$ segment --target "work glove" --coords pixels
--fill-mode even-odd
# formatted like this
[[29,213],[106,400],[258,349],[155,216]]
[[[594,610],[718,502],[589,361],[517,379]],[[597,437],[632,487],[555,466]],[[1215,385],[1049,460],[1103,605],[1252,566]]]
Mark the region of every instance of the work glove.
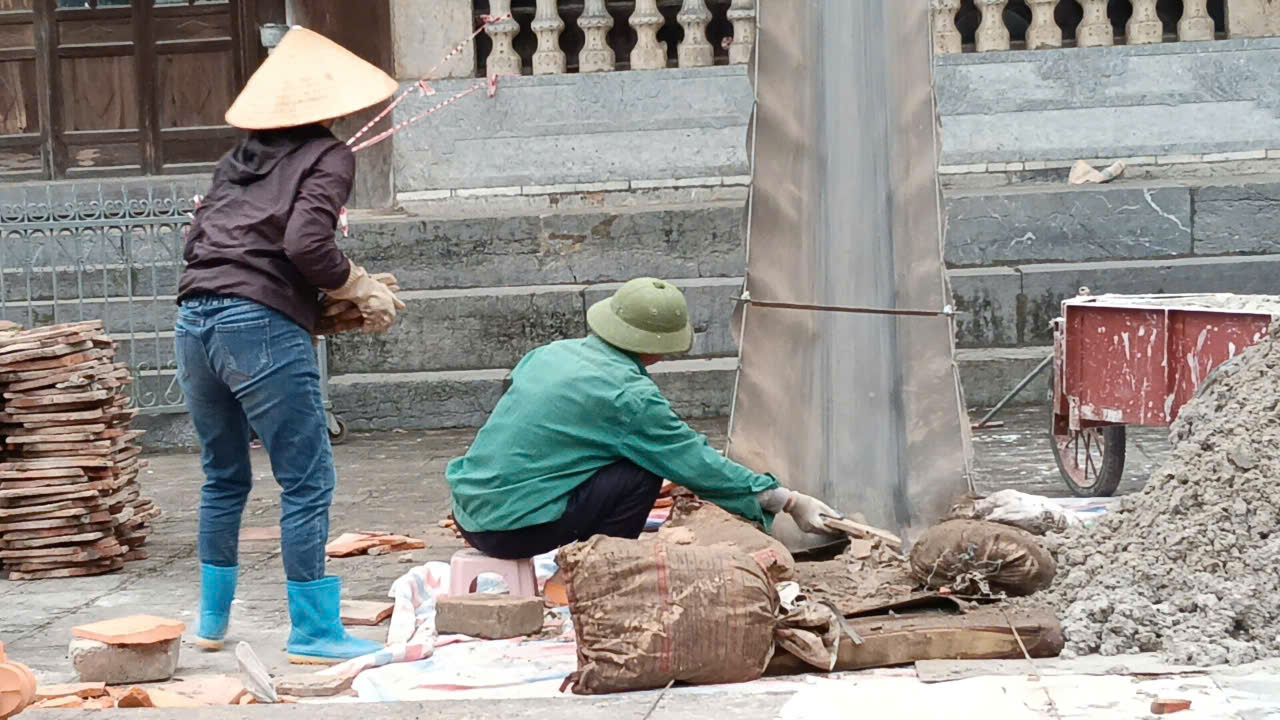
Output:
[[[355,303],[349,300],[339,300],[330,296],[326,295],[322,303],[322,315],[316,330],[316,334],[329,336],[344,332],[362,329],[364,322],[363,315]],[[394,293],[399,293],[400,287],[394,275],[389,273],[381,273],[370,276],[375,280],[385,285]]]
[[783,512],[790,515],[800,529],[806,533],[823,534],[839,534],[826,526],[823,516],[838,518],[842,515],[816,498],[791,490],[780,487],[758,493],[757,498],[764,510],[774,513]]
[[[385,283],[367,273],[365,269],[351,262],[349,279],[342,287],[325,293],[327,297],[323,317],[318,331],[322,334],[330,334],[359,327],[364,333],[380,333],[390,329],[398,312],[407,308],[398,298],[390,285],[395,285],[393,276],[378,276],[384,280],[389,278],[390,282]],[[355,313],[359,314],[360,325],[354,325]],[[345,306],[340,302],[331,301],[349,301],[354,308]]]

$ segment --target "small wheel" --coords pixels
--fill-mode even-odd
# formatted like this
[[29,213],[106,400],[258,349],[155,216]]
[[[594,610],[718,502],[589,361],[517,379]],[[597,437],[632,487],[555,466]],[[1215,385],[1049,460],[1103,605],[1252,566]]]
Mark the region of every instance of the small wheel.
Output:
[[1124,425],[1093,427],[1072,431],[1066,425],[1066,418],[1054,416],[1051,434],[1054,456],[1061,475],[1071,492],[1078,497],[1109,497],[1114,495],[1122,479],[1125,461],[1126,429]]
[[348,431],[346,423],[335,415],[331,414],[329,418],[329,432],[332,445],[339,445],[345,442],[348,435]]

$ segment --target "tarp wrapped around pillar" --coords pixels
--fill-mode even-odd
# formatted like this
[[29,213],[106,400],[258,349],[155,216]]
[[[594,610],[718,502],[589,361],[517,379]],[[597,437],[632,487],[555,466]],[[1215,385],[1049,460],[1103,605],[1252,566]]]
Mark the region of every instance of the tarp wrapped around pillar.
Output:
[[[933,84],[929,3],[922,0],[897,1],[762,0],[758,5],[757,55],[753,71],[758,101],[751,133],[754,181],[749,205],[747,290],[753,301],[941,310],[952,302],[943,264],[943,227],[937,169],[938,133]],[[909,542],[969,489],[969,430],[954,355],[953,319],[946,317],[904,317],[779,309],[744,304],[736,317],[741,359],[728,447],[729,456],[757,470],[772,472],[788,487],[817,496],[846,513],[861,512],[869,523],[900,532]],[[799,532],[780,518],[779,535]]]

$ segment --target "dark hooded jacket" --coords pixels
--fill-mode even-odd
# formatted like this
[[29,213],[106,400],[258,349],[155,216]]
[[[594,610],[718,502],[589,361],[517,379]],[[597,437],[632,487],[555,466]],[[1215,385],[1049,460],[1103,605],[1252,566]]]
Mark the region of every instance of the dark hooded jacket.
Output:
[[184,253],[186,264],[179,283],[179,300],[204,295],[231,296],[251,300],[281,312],[313,333],[320,315],[319,291],[341,288],[349,277],[350,263],[338,247],[335,232],[340,211],[349,198],[355,173],[354,157],[348,148],[323,126],[310,126],[250,133],[218,162],[209,194],[203,199],[187,237]]

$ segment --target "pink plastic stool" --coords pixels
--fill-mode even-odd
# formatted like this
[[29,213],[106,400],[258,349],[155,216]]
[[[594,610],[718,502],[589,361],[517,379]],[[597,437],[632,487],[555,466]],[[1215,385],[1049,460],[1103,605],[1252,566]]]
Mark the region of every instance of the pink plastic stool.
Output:
[[474,549],[469,548],[456,552],[452,557],[450,563],[450,595],[464,595],[476,592],[476,580],[483,573],[492,573],[501,576],[508,586],[510,595],[514,597],[538,597],[536,574],[532,559],[506,560],[490,557]]

